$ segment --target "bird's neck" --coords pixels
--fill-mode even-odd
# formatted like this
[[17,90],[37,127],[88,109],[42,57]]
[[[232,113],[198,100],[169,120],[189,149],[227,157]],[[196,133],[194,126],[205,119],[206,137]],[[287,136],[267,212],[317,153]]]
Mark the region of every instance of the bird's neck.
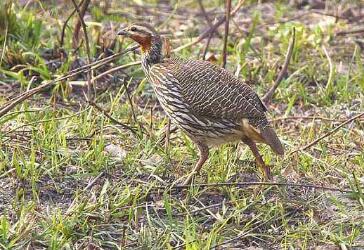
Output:
[[162,40],[160,36],[154,36],[156,37],[152,37],[152,38],[149,45],[147,46],[142,46],[142,64],[143,70],[148,74],[149,70],[153,65],[161,62],[163,58],[162,51],[163,44]]

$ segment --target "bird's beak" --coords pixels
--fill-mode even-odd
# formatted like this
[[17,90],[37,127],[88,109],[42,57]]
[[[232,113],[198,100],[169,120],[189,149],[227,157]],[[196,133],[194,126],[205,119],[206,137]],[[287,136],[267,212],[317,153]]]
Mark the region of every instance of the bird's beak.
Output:
[[131,34],[125,29],[120,30],[117,34],[118,35],[124,36],[128,36]]

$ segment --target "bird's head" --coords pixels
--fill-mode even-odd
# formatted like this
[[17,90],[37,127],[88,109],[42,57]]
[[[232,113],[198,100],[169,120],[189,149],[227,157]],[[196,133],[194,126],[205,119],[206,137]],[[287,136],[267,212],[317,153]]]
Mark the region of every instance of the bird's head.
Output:
[[140,44],[143,52],[148,52],[152,46],[153,40],[160,40],[160,37],[158,33],[153,27],[148,24],[144,23],[134,23],[123,29],[116,34],[128,37]]

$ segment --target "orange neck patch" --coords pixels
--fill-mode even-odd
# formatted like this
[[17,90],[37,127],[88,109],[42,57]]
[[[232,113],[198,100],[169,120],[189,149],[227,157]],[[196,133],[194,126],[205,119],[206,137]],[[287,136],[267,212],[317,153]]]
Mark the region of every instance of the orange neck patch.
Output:
[[144,51],[144,53],[149,51],[151,47],[151,37],[147,37],[138,35],[132,35],[131,38],[135,41],[141,45],[142,51],[143,53]]

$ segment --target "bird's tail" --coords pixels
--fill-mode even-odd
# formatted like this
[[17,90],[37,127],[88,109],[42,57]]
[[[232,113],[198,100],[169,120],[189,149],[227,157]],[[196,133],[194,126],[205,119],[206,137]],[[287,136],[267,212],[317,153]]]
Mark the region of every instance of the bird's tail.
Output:
[[261,131],[261,135],[265,141],[272,149],[275,153],[280,155],[284,155],[284,149],[278,137],[273,128],[272,128],[268,126]]

